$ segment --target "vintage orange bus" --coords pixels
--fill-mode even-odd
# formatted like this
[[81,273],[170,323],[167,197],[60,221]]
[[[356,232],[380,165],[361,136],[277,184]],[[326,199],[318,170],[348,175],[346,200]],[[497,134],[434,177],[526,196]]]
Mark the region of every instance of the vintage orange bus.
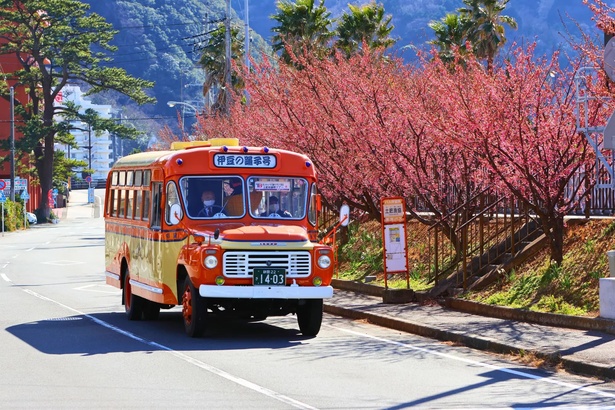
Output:
[[209,315],[216,314],[259,320],[272,316],[296,314],[299,328],[304,335],[314,336],[320,331],[324,299],[332,296],[332,248],[317,242],[317,214],[319,202],[316,171],[310,160],[303,154],[264,147],[240,147],[233,138],[191,144],[167,151],[146,152],[125,156],[116,162],[107,179],[104,211],[106,282],[123,290],[122,302],[129,320],[158,319],[160,309],[181,305],[186,334],[193,337],[203,334]]

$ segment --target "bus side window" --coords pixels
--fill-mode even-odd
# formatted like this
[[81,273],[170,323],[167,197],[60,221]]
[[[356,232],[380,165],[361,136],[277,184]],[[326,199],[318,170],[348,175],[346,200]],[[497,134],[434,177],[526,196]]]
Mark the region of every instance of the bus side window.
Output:
[[162,183],[154,182],[152,185],[152,205],[151,228],[161,228],[161,217],[162,211],[161,207],[162,189]]
[[118,216],[120,217],[124,217],[125,215],[125,195],[123,195],[123,190],[119,190],[117,191],[118,195],[118,211],[119,209]]
[[115,197],[116,189],[110,189],[109,191],[110,193],[108,201],[108,205],[107,214],[113,216],[117,216],[117,211]]
[[150,210],[150,192],[151,191],[147,190],[143,192],[143,212],[142,219],[146,221],[149,220]]
[[134,219],[136,220],[140,220],[141,218],[142,190],[141,192],[140,190],[135,192],[135,204]]
[[127,190],[127,200],[126,217],[130,219],[132,219],[133,215],[134,197],[134,192],[133,190],[129,190],[128,192]]

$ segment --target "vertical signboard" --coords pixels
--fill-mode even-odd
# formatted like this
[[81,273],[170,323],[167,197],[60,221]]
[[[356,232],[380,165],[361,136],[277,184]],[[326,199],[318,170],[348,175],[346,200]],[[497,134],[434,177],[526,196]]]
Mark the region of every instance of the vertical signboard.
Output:
[[400,197],[381,198],[381,205],[383,244],[383,261],[385,284],[385,288],[388,288],[388,273],[405,272],[406,276],[407,285],[409,289],[408,259],[407,256],[407,237],[405,200]]

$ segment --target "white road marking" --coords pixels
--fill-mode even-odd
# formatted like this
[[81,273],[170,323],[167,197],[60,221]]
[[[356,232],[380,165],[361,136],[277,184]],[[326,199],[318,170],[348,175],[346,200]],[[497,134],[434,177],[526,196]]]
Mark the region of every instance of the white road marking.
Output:
[[59,260],[57,261],[53,261],[41,262],[42,264],[46,264],[60,266],[67,266],[80,264],[84,264],[87,262],[79,261]]
[[164,345],[155,342],[138,336],[97,318],[37,293],[29,289],[21,289],[25,292],[42,300],[53,303],[77,314],[84,316],[97,324],[134,340],[145,344],[168,352],[174,356],[184,361],[225,379],[264,395],[299,409],[316,410],[316,408],[244,379],[236,376],[184,354]]
[[32,247],[32,248],[27,249],[24,251],[29,252],[33,250],[37,248],[36,247]]
[[[121,293],[121,290],[107,285],[95,284],[90,284],[92,285],[87,285],[79,287],[73,288],[74,290],[78,290],[91,292],[95,292],[107,294],[111,294],[115,295]],[[102,290],[90,289],[95,287],[101,287],[105,289],[106,290]],[[110,289],[112,290],[107,290]]]
[[[11,283],[13,282],[3,273],[1,274],[0,275],[4,281]],[[3,266],[4,267],[7,265]]]
[[405,343],[392,340],[363,333],[330,325],[323,325],[339,331],[395,345],[428,354],[467,363],[474,366],[478,366],[501,372],[506,373],[525,378],[545,382],[575,390],[610,398],[615,398],[615,394],[605,392],[591,388],[539,376],[486,363],[447,354],[428,349],[415,346]]

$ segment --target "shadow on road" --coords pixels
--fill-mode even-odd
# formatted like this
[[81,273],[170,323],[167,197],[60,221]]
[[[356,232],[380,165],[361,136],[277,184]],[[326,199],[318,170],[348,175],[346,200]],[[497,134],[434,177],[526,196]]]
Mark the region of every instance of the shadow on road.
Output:
[[92,355],[125,352],[142,352],[166,350],[191,351],[222,351],[257,348],[280,349],[293,347],[311,338],[300,335],[299,330],[280,327],[264,322],[248,322],[239,320],[227,321],[212,317],[204,337],[192,339],[185,335],[180,311],[169,311],[160,313],[160,318],[155,321],[128,321],[123,313],[106,313],[87,315],[79,315],[56,318],[21,324],[5,329],[11,334],[44,354],[60,355],[69,354]]

